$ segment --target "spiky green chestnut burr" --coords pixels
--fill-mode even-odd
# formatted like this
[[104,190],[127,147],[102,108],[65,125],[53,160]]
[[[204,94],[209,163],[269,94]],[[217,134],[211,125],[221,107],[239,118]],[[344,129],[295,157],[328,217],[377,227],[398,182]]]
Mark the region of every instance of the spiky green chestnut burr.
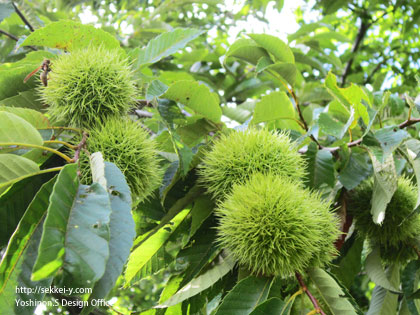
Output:
[[254,173],[266,173],[270,172],[274,174],[289,177],[298,180],[302,178],[305,172],[305,161],[292,146],[291,142],[287,134],[280,132],[271,132],[265,129],[251,128],[245,131],[241,131],[233,132],[227,135],[222,135],[215,143],[212,149],[205,157],[199,171],[200,176],[199,180],[216,199],[220,199],[227,194],[235,183],[243,183],[249,179]]
[[370,212],[373,192],[373,180],[366,181],[360,185],[350,194],[349,205],[349,211],[354,217],[355,221],[355,227],[360,234],[368,239],[371,246],[379,246],[382,258],[386,261],[397,261],[404,262],[417,257],[413,246],[420,234],[420,216],[416,214],[405,220],[411,213],[416,205],[417,197],[417,188],[412,184],[410,180],[404,177],[399,177],[397,188],[390,202],[387,206],[383,223],[380,225],[374,223]]
[[330,262],[335,253],[334,240],[339,237],[338,220],[330,211],[330,204],[322,200],[318,194],[298,186],[292,179],[271,173],[263,174],[255,174],[243,185],[235,184],[231,192],[224,201],[219,203],[216,213],[219,219],[218,232],[218,243],[224,248],[237,260],[239,264],[247,268],[254,274],[288,276],[296,272],[303,272],[307,266],[321,266]]
[[[162,170],[159,163],[155,141],[151,139],[146,131],[136,122],[128,118],[121,118],[113,117],[98,125],[90,131],[89,137],[87,141],[87,150],[91,153],[101,151],[105,160],[116,164],[124,174],[133,195],[139,202],[146,198],[160,185],[162,178]],[[90,178],[89,159],[86,154],[81,156],[82,179],[88,182]]]
[[73,51],[68,54],[64,54],[54,60],[51,66],[50,78],[46,87],[39,87],[42,100],[49,105],[48,112],[54,120],[63,122],[71,126],[89,129],[98,121],[104,121],[111,116],[122,116],[131,108],[134,102],[136,90],[131,71],[125,56],[118,50],[108,50],[102,47],[90,47],[85,49]]

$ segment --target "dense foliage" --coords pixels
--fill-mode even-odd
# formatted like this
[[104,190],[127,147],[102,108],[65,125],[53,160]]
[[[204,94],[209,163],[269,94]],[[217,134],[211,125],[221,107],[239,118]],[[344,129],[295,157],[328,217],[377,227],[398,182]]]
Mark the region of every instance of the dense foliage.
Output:
[[[341,314],[420,314],[420,281],[420,103],[418,89],[420,7],[415,0],[330,1],[319,0],[295,10],[299,29],[282,41],[273,29],[264,34],[241,31],[236,39],[229,35],[244,20],[268,25],[267,10],[282,12],[283,1],[256,0],[236,1],[200,0],[99,1],[0,1],[0,314],[101,314]],[[88,16],[95,25],[80,22]]]

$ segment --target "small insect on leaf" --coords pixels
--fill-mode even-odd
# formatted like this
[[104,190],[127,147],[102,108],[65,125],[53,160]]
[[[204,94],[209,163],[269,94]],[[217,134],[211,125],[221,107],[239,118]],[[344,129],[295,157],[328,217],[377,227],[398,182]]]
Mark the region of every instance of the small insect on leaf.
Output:
[[48,82],[47,83],[48,78],[48,74],[51,70],[50,66],[51,62],[49,59],[44,59],[43,63],[40,66],[25,77],[24,82],[25,83],[36,73],[40,70],[42,70],[41,74],[40,75],[40,79],[44,86],[47,86]]

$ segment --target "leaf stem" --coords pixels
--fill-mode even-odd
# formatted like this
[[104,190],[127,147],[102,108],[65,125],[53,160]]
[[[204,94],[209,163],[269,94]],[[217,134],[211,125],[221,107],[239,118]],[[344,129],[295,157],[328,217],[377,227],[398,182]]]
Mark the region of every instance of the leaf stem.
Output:
[[68,130],[80,133],[84,132],[83,131],[82,129],[70,127],[65,127],[49,126],[51,127],[41,128],[36,128],[39,130],[51,130],[49,129],[58,130]]
[[72,163],[72,159],[66,155],[54,149],[47,147],[38,145],[22,143],[0,143],[0,147],[7,146],[14,146],[31,148],[35,148],[45,150],[53,153],[61,157],[69,163]]
[[72,145],[64,141],[56,140],[48,140],[43,142],[45,143],[43,144],[61,144],[68,147],[69,148],[74,150],[78,148],[76,147],[78,146]]
[[16,12],[21,19],[25,24],[26,25],[27,25],[31,32],[34,32],[34,28],[33,27],[26,18],[23,14],[15,4],[13,1],[11,2]]
[[316,312],[314,313],[318,313],[322,315],[326,315],[320,307],[317,300],[316,299],[311,293],[304,282],[301,274],[297,272],[296,271],[295,275],[303,292],[305,292],[311,301],[314,307]]
[[78,144],[76,148],[74,158],[73,156],[72,162],[76,162],[79,159],[80,151],[85,147],[88,135],[88,133],[87,132],[83,132],[83,137],[79,144]]
[[[298,111],[299,118],[302,124],[300,124],[306,132],[310,130],[303,116],[298,99],[293,89],[294,88],[289,88],[285,82],[275,73],[273,71],[268,69],[268,73],[275,78],[281,82],[281,83],[292,97],[295,103],[297,111]],[[322,146],[312,134],[311,133],[310,137],[317,145],[319,149],[320,149],[324,148]]]
[[14,183],[22,180],[29,177],[36,175],[38,175],[51,172],[55,172],[62,171],[60,170],[64,168],[62,167],[57,167],[48,169],[38,171],[34,173],[27,174],[23,176],[21,176],[0,184],[0,187],[5,187]]

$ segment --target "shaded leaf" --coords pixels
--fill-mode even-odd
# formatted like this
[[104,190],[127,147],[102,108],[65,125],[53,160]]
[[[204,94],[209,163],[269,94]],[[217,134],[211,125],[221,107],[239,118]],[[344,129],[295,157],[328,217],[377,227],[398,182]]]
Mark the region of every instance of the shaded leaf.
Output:
[[191,209],[184,209],[175,216],[170,222],[163,226],[155,233],[151,236],[133,251],[130,255],[125,272],[125,279],[126,287],[131,282],[154,255],[164,246],[166,242],[169,238],[176,230],[189,213]]
[[284,62],[289,63],[294,63],[295,61],[293,53],[289,47],[282,40],[275,36],[266,34],[248,34],[248,36],[252,38],[256,43],[265,49],[271,54],[275,57],[276,61]]
[[[105,162],[104,167],[104,174],[106,189],[107,189],[111,205],[110,226],[109,255],[104,274],[98,281],[93,288],[91,295],[89,297],[89,301],[100,299],[105,297],[114,286],[123,269],[123,267],[130,253],[135,235],[135,226],[133,218],[131,214],[131,199],[130,190],[124,176],[115,164],[109,162]],[[88,314],[91,308],[85,308],[82,313]],[[92,302],[88,304],[92,307]]]
[[308,161],[308,169],[307,182],[309,186],[314,188],[319,187],[324,183],[328,184],[330,187],[334,187],[335,182],[334,167],[332,156],[331,152],[324,149],[318,150],[316,144],[312,142],[308,147],[308,151],[306,153],[306,157]]
[[3,224],[0,230],[0,247],[5,246],[9,240],[10,237],[15,230],[25,211],[42,185],[50,179],[53,175],[53,173],[47,173],[30,177],[19,181],[12,185],[9,190],[4,193],[0,198],[0,220]]
[[11,154],[0,154],[0,170],[1,168],[0,177],[0,194],[6,190],[8,186],[20,180],[29,176],[36,175],[36,173],[40,171],[38,165],[32,161],[23,157],[17,155]]
[[224,298],[215,315],[246,315],[251,313],[258,305],[266,300],[268,295],[272,278],[250,276],[237,283],[233,289]]
[[285,306],[285,302],[278,298],[274,297],[265,301],[257,306],[250,314],[251,315],[257,315],[276,314],[285,314],[281,312]]
[[342,315],[343,314],[349,315],[352,314],[356,315],[357,314],[353,306],[347,299],[343,297],[344,293],[340,287],[332,277],[328,273],[323,270],[319,268],[312,268],[308,274],[312,281],[313,281],[318,293],[322,298],[325,303],[328,307],[332,314]]
[[257,46],[257,45],[253,40],[249,39],[239,39],[232,44],[226,54],[225,62],[228,57],[235,57],[246,61],[252,64],[256,65],[262,58],[266,58],[270,59],[268,54],[266,50],[262,48]]
[[229,256],[224,259],[220,258],[221,262],[216,265],[196,278],[194,279],[181,289],[177,293],[167,300],[162,304],[155,307],[158,308],[166,308],[170,306],[175,305],[184,301],[191,297],[196,295],[210,287],[214,284],[233,269],[235,263]]
[[343,185],[347,190],[351,190],[358,186],[362,181],[369,177],[372,172],[372,165],[368,163],[368,159],[366,155],[361,153],[352,152],[346,164],[340,172],[338,178]]
[[365,263],[365,268],[368,275],[372,282],[381,287],[390,291],[400,293],[400,291],[394,286],[392,284],[388,279],[383,269],[381,260],[380,255],[379,248],[375,247],[372,251],[367,257]]
[[[398,303],[398,295],[393,293],[378,285],[376,285],[372,293],[372,296],[368,311],[365,315],[374,315],[378,314],[385,315],[392,315],[396,314]],[[398,285],[399,281],[399,270],[398,266],[393,265],[389,267],[387,272],[389,276],[391,284],[394,286]]]
[[373,222],[377,224],[381,224],[385,218],[385,214],[386,208],[388,204],[391,200],[393,195],[397,188],[397,176],[395,168],[394,160],[392,155],[389,156],[384,163],[380,163],[373,154],[371,150],[367,150],[371,158],[374,171],[374,181],[372,199],[372,206],[371,211]]
[[0,293],[12,275],[19,260],[23,257],[23,253],[27,247],[38,227],[44,219],[49,203],[49,198],[53,188],[56,178],[53,178],[42,186],[35,196],[31,203],[29,205],[25,212],[8,244],[7,248],[0,264]]
[[109,253],[108,243],[109,239],[109,218],[111,211],[108,194],[100,184],[94,183],[90,186],[80,185],[77,175],[77,164],[68,164],[61,171],[54,186],[53,192],[50,198],[50,203],[44,225],[44,229],[40,245],[39,254],[34,267],[32,276],[33,280],[43,279],[52,275],[61,267],[70,278],[72,286],[90,287],[101,278],[104,273]]

